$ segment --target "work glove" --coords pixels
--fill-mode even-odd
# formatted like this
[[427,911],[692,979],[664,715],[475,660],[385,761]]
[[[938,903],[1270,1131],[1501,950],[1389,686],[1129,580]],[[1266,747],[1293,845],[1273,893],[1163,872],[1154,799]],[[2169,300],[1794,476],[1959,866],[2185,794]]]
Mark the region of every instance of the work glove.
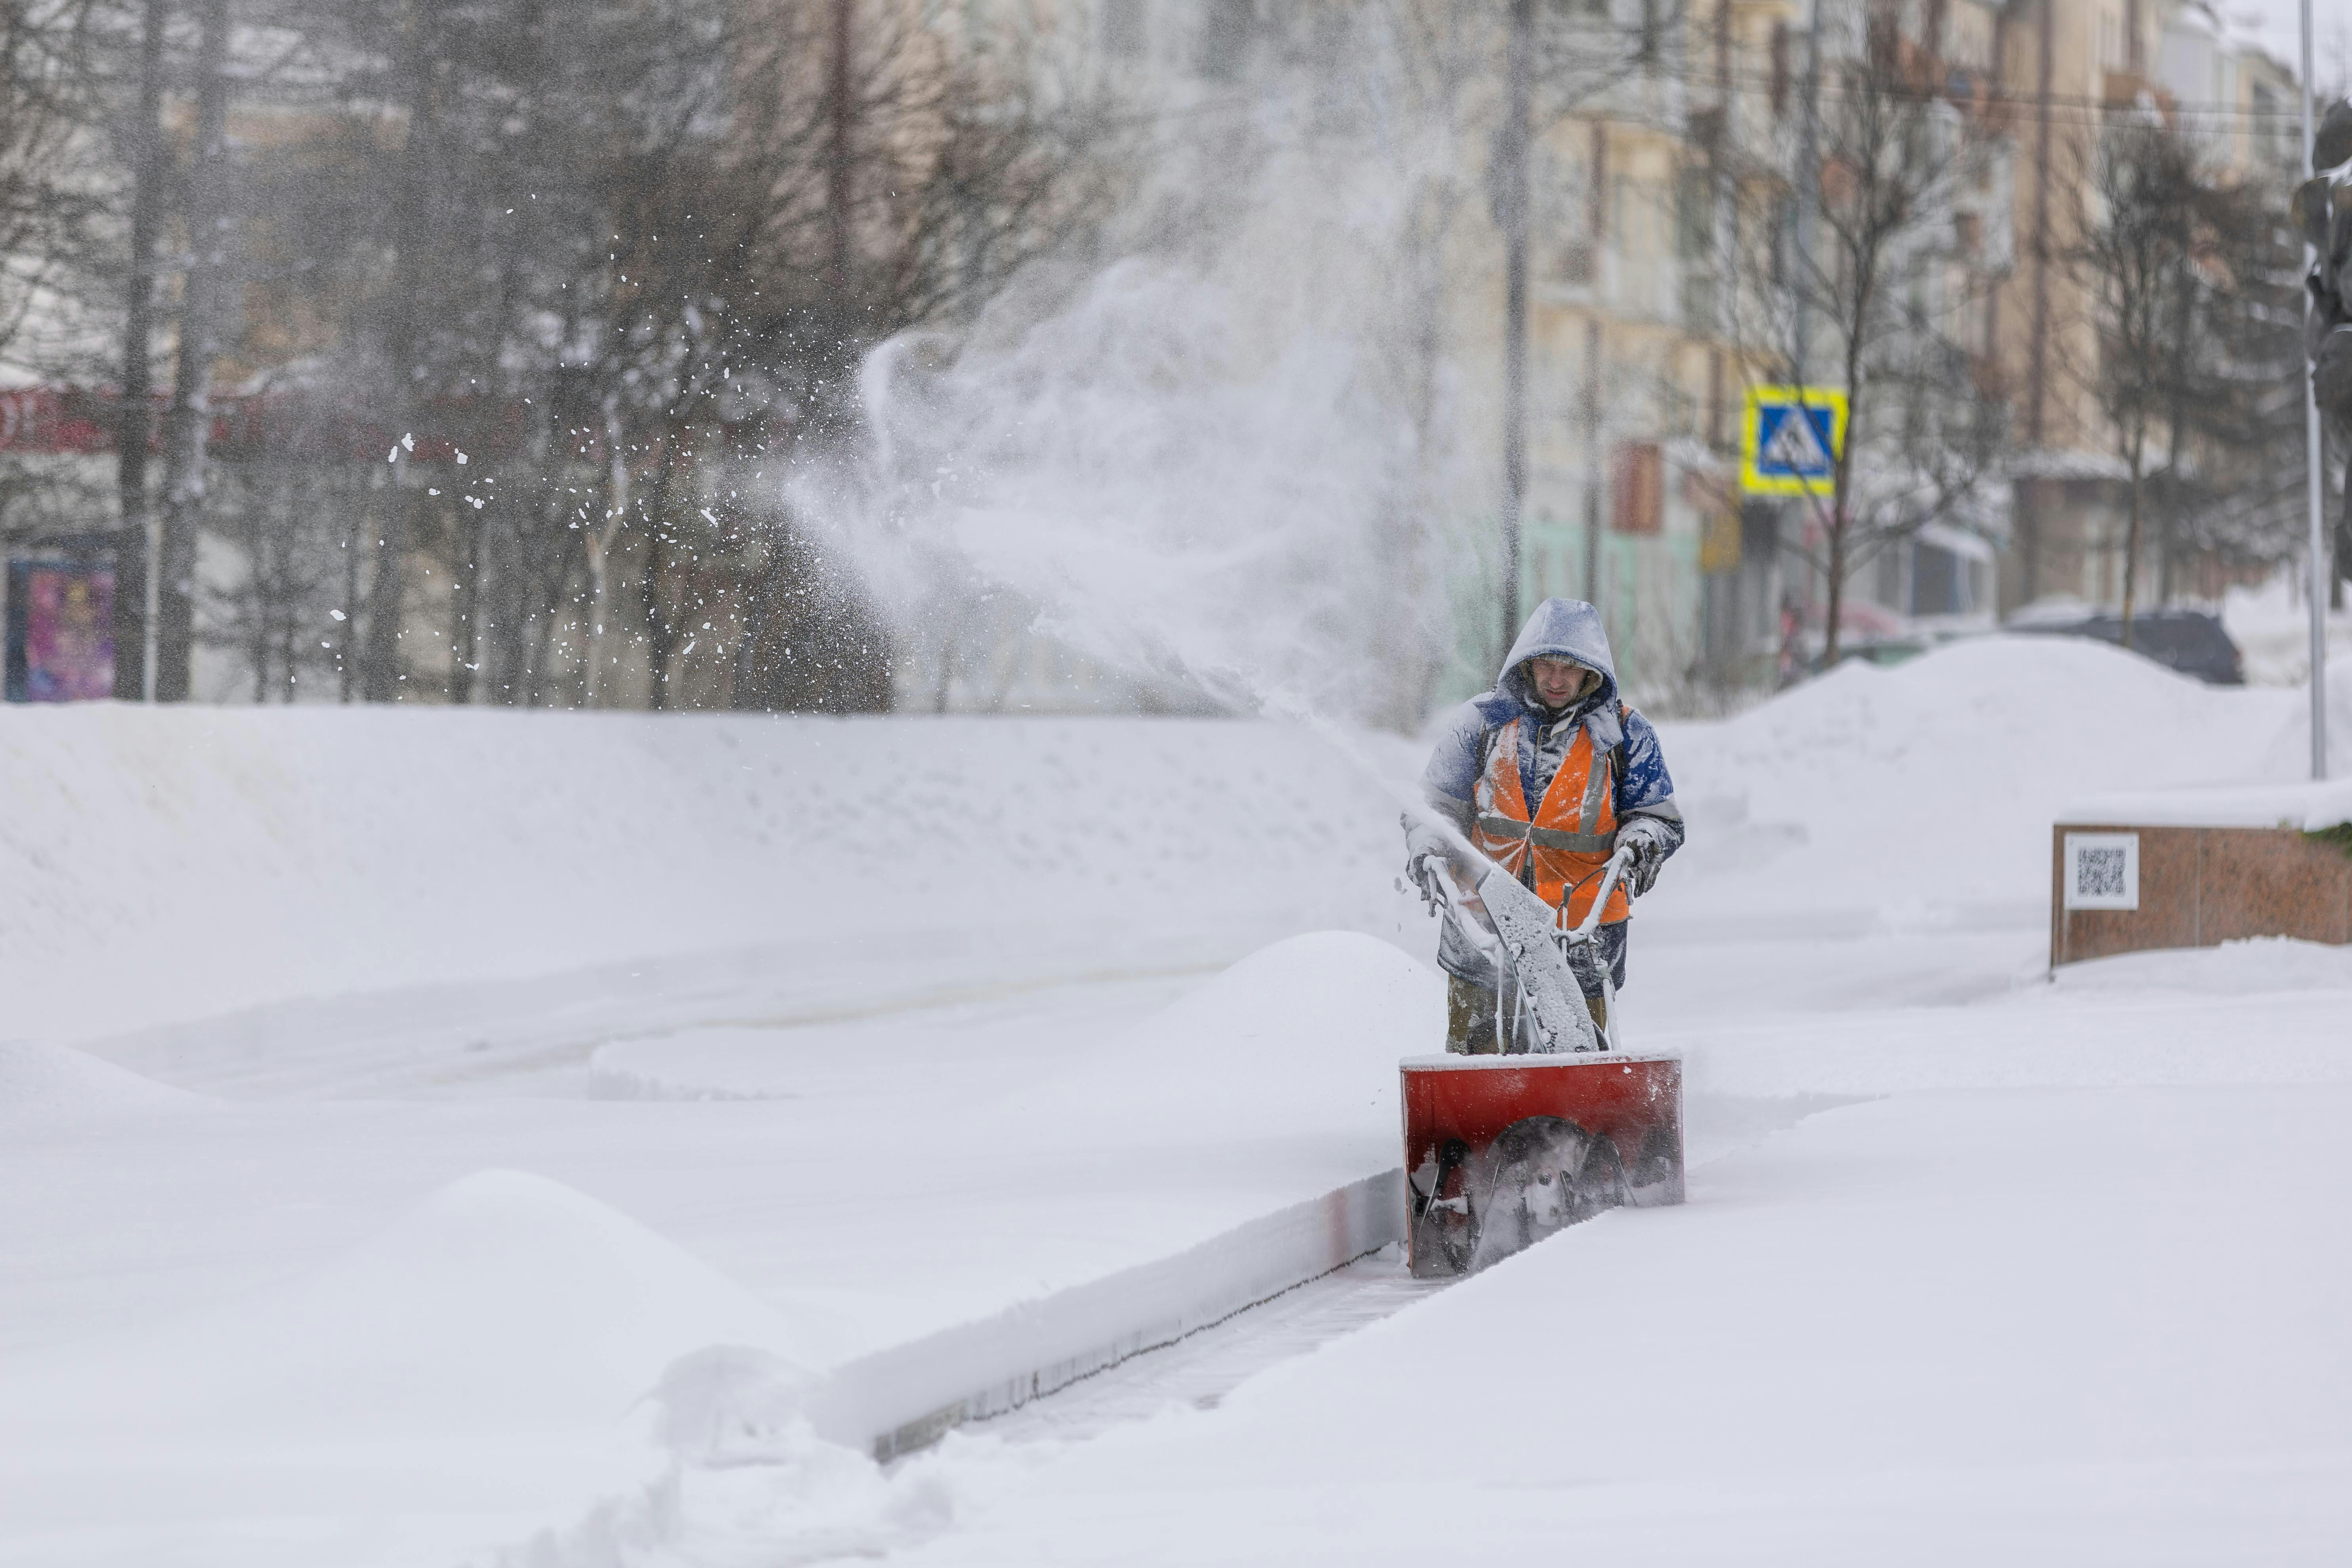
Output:
[[1637,898],[1646,895],[1654,885],[1664,860],[1675,844],[1676,837],[1672,826],[1655,816],[1635,816],[1626,821],[1618,833],[1617,848],[1628,852],[1628,863],[1620,879],[1631,897]]
[[1407,816],[1400,818],[1406,834],[1407,876],[1422,893],[1425,905],[1436,910],[1444,909],[1447,900],[1436,879],[1444,875],[1454,855],[1449,843],[1437,829]]

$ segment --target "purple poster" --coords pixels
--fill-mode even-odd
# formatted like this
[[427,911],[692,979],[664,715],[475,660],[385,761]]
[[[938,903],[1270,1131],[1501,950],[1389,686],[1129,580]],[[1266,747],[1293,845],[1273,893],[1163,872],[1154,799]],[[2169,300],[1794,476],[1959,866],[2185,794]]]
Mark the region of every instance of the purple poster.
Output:
[[54,702],[108,699],[113,694],[114,651],[112,631],[113,571],[104,568],[62,563],[18,562],[10,568],[8,630],[20,646],[9,648],[9,697],[16,700]]

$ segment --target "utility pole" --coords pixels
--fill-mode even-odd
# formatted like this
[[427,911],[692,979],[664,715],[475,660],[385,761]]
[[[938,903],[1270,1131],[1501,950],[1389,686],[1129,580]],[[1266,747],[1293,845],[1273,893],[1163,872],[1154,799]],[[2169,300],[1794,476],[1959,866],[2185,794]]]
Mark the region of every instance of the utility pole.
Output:
[[[1822,0],[1810,0],[1793,242],[1794,255],[1785,262],[1794,291],[1790,376],[1792,385],[1810,385],[1809,366],[1811,330],[1810,300],[1820,197],[1820,85],[1822,57]],[[1805,559],[1814,507],[1811,497],[1790,498],[1780,527],[1795,526],[1800,560]],[[1812,601],[1811,572],[1805,572],[1804,603]],[[1789,598],[1784,568],[1781,590],[1783,605]]]
[[1791,380],[1798,386],[1807,385],[1811,331],[1810,287],[1801,271],[1811,267],[1820,192],[1820,150],[1819,92],[1821,68],[1822,0],[1812,0],[1807,34],[1807,58],[1804,86],[1793,241],[1795,255],[1789,259],[1790,274],[1796,280],[1793,330]]
[[[2316,365],[2307,356],[2305,374],[2309,574],[2307,582],[2309,604],[2311,772],[2315,781],[2327,777],[2326,700],[2326,584],[2331,574],[2324,521],[2323,444],[2315,380]],[[2300,19],[2303,166],[2305,182],[2315,177],[2314,72],[2312,0],[2301,0]],[[2309,289],[2303,290],[2306,334],[2315,301]],[[2317,258],[2306,237],[2305,257],[2306,275]]]
[[1527,482],[1526,467],[1529,121],[1531,113],[1535,0],[1510,0],[1506,118],[1496,140],[1493,198],[1506,248],[1504,461],[1505,492],[1502,519],[1502,647],[1507,651],[1518,633],[1521,535]]
[[[134,693],[127,676],[117,680],[116,697],[154,701],[162,540],[160,513],[154,509],[146,477],[152,428],[152,344],[157,280],[157,251],[163,216],[163,150],[160,120],[168,0],[145,0],[141,40],[138,120],[132,138],[134,169],[130,262],[117,437],[118,478],[122,541],[139,552],[141,610],[139,644],[142,660]],[[117,625],[121,626],[126,611],[117,609]],[[127,640],[117,637],[118,658]]]

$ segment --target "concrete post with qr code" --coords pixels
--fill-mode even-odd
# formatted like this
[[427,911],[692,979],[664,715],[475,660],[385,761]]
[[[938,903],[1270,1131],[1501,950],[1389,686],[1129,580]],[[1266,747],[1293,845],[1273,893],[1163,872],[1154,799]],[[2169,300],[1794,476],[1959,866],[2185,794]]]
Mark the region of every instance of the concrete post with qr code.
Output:
[[2281,937],[2337,944],[2352,943],[2352,783],[2161,792],[2108,796],[2080,803],[2053,824],[2051,967],[2134,952],[2204,947],[2256,937]]

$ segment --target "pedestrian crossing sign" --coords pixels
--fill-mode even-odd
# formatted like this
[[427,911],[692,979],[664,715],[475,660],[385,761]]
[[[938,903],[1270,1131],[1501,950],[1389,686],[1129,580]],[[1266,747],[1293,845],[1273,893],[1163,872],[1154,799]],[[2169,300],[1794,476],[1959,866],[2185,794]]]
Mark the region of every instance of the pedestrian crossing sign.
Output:
[[1843,448],[1849,410],[1844,393],[1827,387],[1763,386],[1748,390],[1742,430],[1742,489],[1750,493],[1830,495],[1834,489],[1834,462]]

